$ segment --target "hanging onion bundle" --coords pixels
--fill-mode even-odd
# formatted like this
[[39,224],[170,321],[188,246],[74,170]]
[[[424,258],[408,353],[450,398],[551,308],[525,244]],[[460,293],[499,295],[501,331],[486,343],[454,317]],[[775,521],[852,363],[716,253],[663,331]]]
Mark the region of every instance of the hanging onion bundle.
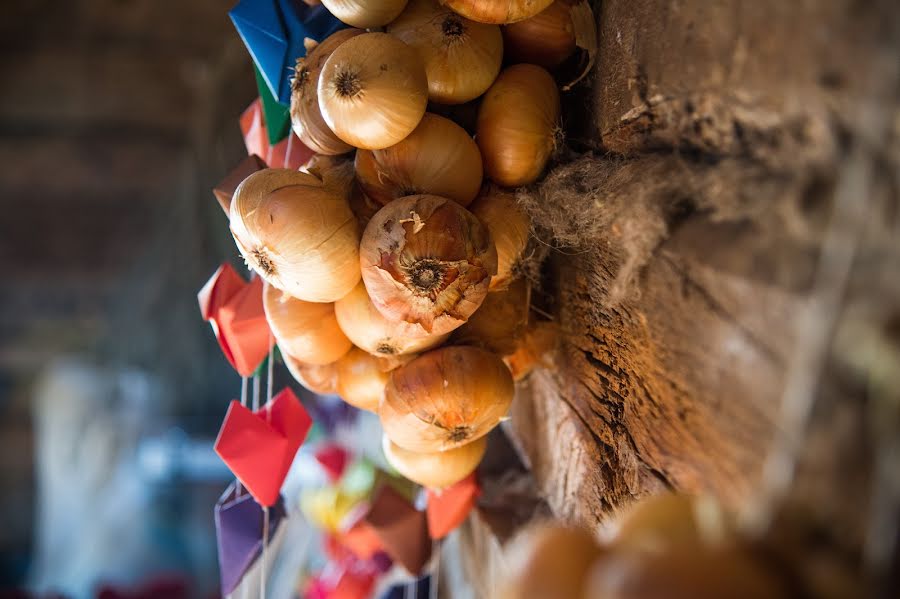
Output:
[[481,461],[486,451],[487,437],[482,437],[459,447],[445,451],[419,453],[406,450],[393,443],[385,434],[382,439],[383,452],[388,463],[403,476],[416,483],[432,489],[441,489],[451,486],[470,475]]
[[551,4],[553,0],[441,0],[441,3],[466,18],[479,22],[500,24],[516,22],[530,17],[538,13]]
[[487,293],[491,275],[496,272],[496,252],[486,228],[468,211],[451,200],[429,195],[417,195],[396,200],[383,208],[371,219],[365,230],[360,248],[360,262],[365,285],[374,306],[389,319],[422,326],[429,333],[438,335],[447,333],[461,325],[479,306]]
[[306,56],[297,60],[294,78],[292,82],[292,90],[290,112],[293,130],[305,145],[318,154],[335,155],[351,151],[353,147],[338,138],[324,120],[319,106],[318,93],[318,79],[325,62],[336,48],[349,39],[364,32],[358,29],[344,29],[334,33],[319,44],[309,48]]
[[505,290],[488,294],[481,306],[469,319],[466,323],[452,333],[452,343],[459,345],[473,345],[490,351],[501,356],[514,353],[527,328],[530,303],[530,284],[524,279],[518,279]]
[[492,185],[483,192],[470,207],[471,211],[488,229],[496,247],[498,259],[498,274],[492,278],[490,286],[491,291],[506,289],[516,277],[530,236],[531,222],[529,217],[517,202],[514,194]]
[[503,40],[498,26],[471,21],[440,5],[437,0],[411,0],[399,18],[387,27],[387,32],[397,37],[416,50],[423,60],[427,76],[430,101],[445,104],[460,104],[476,98],[486,91],[499,74],[503,53]]
[[234,194],[230,209],[230,227],[237,246],[247,263],[272,285],[296,298],[311,302],[332,302],[349,293],[359,280],[358,257],[358,225],[345,197],[335,186],[329,185],[312,175],[287,169],[266,169],[252,174],[239,185]]
[[506,68],[485,95],[479,110],[476,140],[482,153],[486,175],[495,182],[506,187],[514,187],[529,184],[540,176],[555,147],[555,138],[560,112],[559,94],[554,80],[546,70],[535,65],[519,64]]
[[460,346],[446,346],[425,353],[393,371],[387,385],[379,414],[385,433],[394,443],[407,450],[421,452],[445,451],[471,442],[487,434],[506,414],[513,398],[514,388],[511,376],[504,363],[495,355],[479,348]]
[[367,33],[350,38],[334,50],[323,66],[318,83],[319,104],[324,120],[340,139],[356,148],[381,149],[396,144],[412,132],[424,115],[427,102],[428,88],[424,67],[419,56],[401,41],[386,33]]
[[538,321],[530,324],[524,335],[517,342],[515,352],[504,356],[503,360],[509,368],[514,380],[519,381],[523,379],[539,365],[550,369],[553,365],[552,357],[559,340],[559,329],[555,323],[547,321]]
[[295,380],[312,392],[325,395],[337,393],[337,374],[336,363],[321,365],[305,364],[283,351],[281,355],[288,370]]
[[346,24],[363,29],[381,27],[393,21],[403,10],[408,0],[321,0],[330,13]]
[[313,365],[324,365],[335,361],[349,351],[352,344],[342,331],[335,316],[335,304],[306,302],[292,297],[266,283],[263,293],[264,308],[267,320],[280,349],[302,362]]
[[393,146],[380,150],[358,150],[355,160],[357,179],[364,193],[376,202],[386,204],[396,198],[417,194],[432,194],[451,199],[464,206],[468,205],[476,196],[481,186],[483,173],[481,155],[476,143],[462,128],[446,118],[426,113],[421,122],[409,136]]

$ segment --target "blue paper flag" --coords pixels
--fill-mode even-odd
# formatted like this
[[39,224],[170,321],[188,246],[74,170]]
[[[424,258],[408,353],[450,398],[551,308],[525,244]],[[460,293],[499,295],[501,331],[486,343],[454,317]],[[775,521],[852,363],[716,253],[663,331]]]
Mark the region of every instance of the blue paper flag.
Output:
[[241,0],[228,14],[272,94],[281,104],[290,104],[290,81],[297,58],[305,56],[304,38],[310,38],[319,42],[345,26],[322,6],[310,7],[300,0]]

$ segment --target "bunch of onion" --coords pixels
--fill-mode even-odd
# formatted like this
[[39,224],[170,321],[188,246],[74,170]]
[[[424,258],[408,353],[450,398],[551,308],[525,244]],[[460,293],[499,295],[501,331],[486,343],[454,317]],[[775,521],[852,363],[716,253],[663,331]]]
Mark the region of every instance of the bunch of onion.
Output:
[[549,368],[553,366],[552,356],[559,341],[559,332],[558,327],[555,323],[547,321],[538,321],[530,323],[524,335],[519,339],[513,352],[504,356],[503,360],[509,369],[515,381],[521,381],[538,366]]
[[389,320],[418,325],[431,334],[438,335],[447,333],[464,323],[479,306],[487,294],[491,276],[496,272],[496,250],[485,227],[467,210],[451,200],[431,195],[417,195],[395,200],[380,210],[370,221],[364,232],[360,248],[360,263],[366,289],[375,307]]
[[349,39],[364,32],[357,29],[343,29],[333,34],[318,44],[308,40],[306,56],[298,59],[292,84],[290,111],[293,130],[305,145],[318,154],[333,155],[349,152],[354,148],[338,138],[326,123],[321,113],[318,97],[318,82],[320,73],[325,62],[336,48]]
[[281,354],[285,364],[291,375],[303,386],[312,392],[325,395],[337,393],[337,372],[336,363],[321,365],[308,364],[298,360],[282,350]]
[[556,136],[560,114],[560,100],[555,81],[545,69],[531,64],[517,64],[504,70],[484,96],[479,110],[476,139],[482,154],[486,175],[496,183],[509,187],[525,185],[535,181],[543,171],[556,146]]
[[383,397],[385,386],[392,368],[396,366],[396,361],[379,358],[357,347],[353,347],[349,352],[336,362],[336,392],[346,402],[358,408],[370,411],[376,411]]
[[477,195],[481,186],[483,173],[481,155],[476,143],[460,126],[445,118],[427,112],[416,129],[407,137],[395,145],[379,150],[358,150],[355,161],[357,179],[364,193],[373,200],[383,205],[397,198],[417,194],[433,194],[451,199],[464,206],[468,205]]
[[372,303],[364,286],[361,282],[346,296],[335,303],[336,322],[347,337],[358,347],[372,354],[380,356],[393,356],[418,352],[437,346],[447,339],[447,335],[431,335],[422,326],[401,321],[389,321]]
[[470,475],[481,461],[486,451],[487,437],[482,437],[459,447],[439,452],[415,452],[404,449],[391,441],[388,436],[384,435],[382,441],[383,452],[388,463],[403,476],[416,483],[432,489],[441,489],[451,486]]
[[266,169],[252,174],[239,185],[234,194],[230,209],[230,227],[237,246],[247,263],[269,283],[296,298],[311,302],[333,302],[350,292],[359,280],[358,255],[358,225],[345,197],[340,191],[312,175],[287,169]]
[[433,102],[448,104],[459,104],[476,98],[485,92],[499,74],[503,53],[503,40],[498,26],[475,22],[465,18],[438,3],[438,0],[411,0],[400,16],[386,30],[412,47],[423,59],[428,81],[429,97]]
[[466,323],[452,333],[452,343],[458,345],[471,345],[483,348],[501,356],[514,353],[527,329],[530,303],[530,284],[524,279],[518,279],[505,290],[488,294],[481,306],[469,319]]
[[408,0],[320,0],[329,11],[333,15],[346,24],[363,29],[381,27],[393,21],[403,10]]
[[551,4],[553,0],[440,0],[442,4],[450,8],[459,14],[469,19],[479,22],[500,24],[516,22],[533,16],[543,10]]
[[424,115],[428,96],[428,84],[421,58],[399,39],[384,33],[365,33],[346,40],[331,53],[321,70],[317,90],[320,110],[326,123],[339,139],[357,148],[370,149],[382,149],[398,143],[414,130]]
[[385,433],[394,443],[407,450],[421,453],[449,450],[464,445],[482,437],[495,427],[506,414],[513,398],[514,388],[512,378],[504,363],[495,355],[479,348],[463,346],[445,346],[422,354],[391,372],[378,413]]
[[530,237],[531,221],[529,217],[517,202],[514,194],[492,185],[487,187],[470,207],[471,211],[488,229],[496,247],[498,259],[498,271],[489,284],[492,291],[505,289],[518,275],[522,258]]
[[267,320],[281,351],[287,353],[297,360],[312,365],[324,365],[335,361],[349,351],[352,344],[342,331],[335,315],[335,305],[331,303],[316,303],[299,300],[265,283],[263,294],[264,308]]

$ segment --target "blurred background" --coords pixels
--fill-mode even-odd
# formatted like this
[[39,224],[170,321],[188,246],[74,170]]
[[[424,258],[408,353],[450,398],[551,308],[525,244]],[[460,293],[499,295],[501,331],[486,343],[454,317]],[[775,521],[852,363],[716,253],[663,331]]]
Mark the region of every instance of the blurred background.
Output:
[[0,196],[4,211],[0,226],[0,410],[0,592],[20,587],[83,597],[102,583],[129,584],[166,571],[188,575],[194,597],[214,594],[218,586],[212,508],[229,475],[211,448],[228,401],[239,393],[239,379],[221,355],[211,330],[200,319],[195,294],[222,260],[239,261],[223,215],[210,190],[245,153],[236,118],[256,95],[251,62],[226,14],[233,2],[222,0],[25,0],[0,3]]

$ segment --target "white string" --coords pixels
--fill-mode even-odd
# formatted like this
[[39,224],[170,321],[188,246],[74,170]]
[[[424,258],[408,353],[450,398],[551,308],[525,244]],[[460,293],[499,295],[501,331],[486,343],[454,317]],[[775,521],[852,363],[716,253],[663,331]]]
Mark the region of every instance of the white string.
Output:
[[252,410],[255,412],[259,410],[260,392],[260,378],[258,375],[254,375],[253,380],[253,391]]
[[405,599],[415,599],[417,594],[417,585],[418,579],[414,578],[406,585],[405,592]]
[[268,356],[267,375],[267,403],[271,402],[273,395],[273,367],[274,347],[271,330],[269,336],[269,341],[270,347]]
[[260,589],[260,599],[265,599],[266,595],[267,561],[267,551],[269,532],[269,507],[263,507],[263,532],[261,566]]
[[441,554],[440,556],[441,547],[440,542],[435,540],[433,543],[433,552],[436,556],[431,575],[431,581],[429,589],[429,599],[438,599],[438,593],[440,570]]
[[[241,398],[240,402],[242,406],[246,407],[247,401],[248,382],[248,378],[242,375],[241,392]],[[241,495],[242,491],[242,486],[239,479],[236,476],[235,481],[235,496],[237,497]]]

